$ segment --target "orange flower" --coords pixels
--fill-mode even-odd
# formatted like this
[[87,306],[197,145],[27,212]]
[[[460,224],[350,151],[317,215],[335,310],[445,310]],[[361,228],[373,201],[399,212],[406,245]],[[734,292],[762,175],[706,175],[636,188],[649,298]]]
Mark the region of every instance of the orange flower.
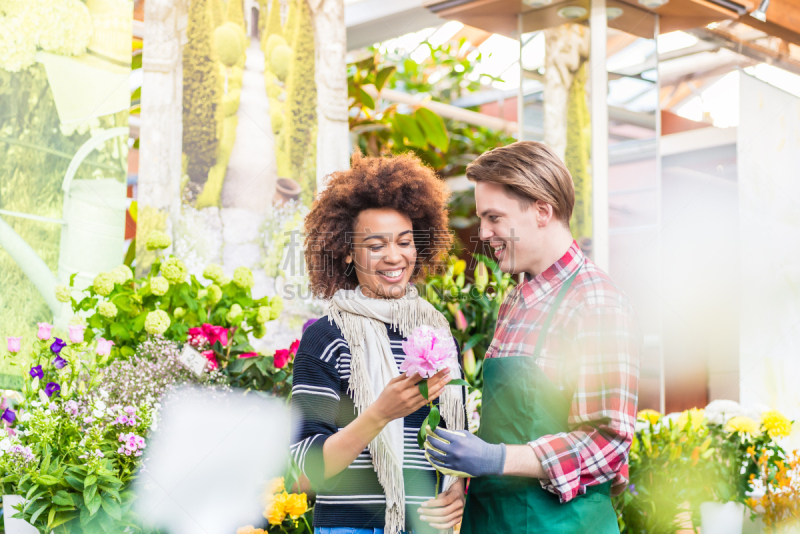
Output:
[[235,534],[264,534],[264,530],[259,528],[257,529],[255,528],[251,525],[246,525],[248,526],[238,528]]

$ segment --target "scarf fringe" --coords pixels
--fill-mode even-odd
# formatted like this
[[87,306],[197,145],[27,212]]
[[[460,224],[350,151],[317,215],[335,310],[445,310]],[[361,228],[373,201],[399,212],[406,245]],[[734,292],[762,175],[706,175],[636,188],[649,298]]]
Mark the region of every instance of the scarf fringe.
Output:
[[[390,344],[383,321],[346,310],[338,306],[335,298],[330,301],[327,312],[329,320],[337,325],[349,346],[351,354],[351,374],[348,389],[358,413],[363,413],[375,400],[366,365],[365,342],[369,334],[376,335],[380,343],[391,353]],[[386,435],[383,431],[367,445],[373,461],[373,466],[387,499],[385,522],[385,534],[400,534],[405,527],[405,496],[402,451],[399,459],[388,442]],[[446,318],[428,302],[418,296],[414,287],[410,286],[407,296],[391,302],[391,326],[406,339],[419,325],[430,325],[438,328],[449,327]],[[447,387],[440,397],[440,408],[444,421],[452,428],[465,428],[465,416],[461,387]],[[444,490],[448,489],[458,479],[446,476]],[[440,533],[453,532],[450,528]]]

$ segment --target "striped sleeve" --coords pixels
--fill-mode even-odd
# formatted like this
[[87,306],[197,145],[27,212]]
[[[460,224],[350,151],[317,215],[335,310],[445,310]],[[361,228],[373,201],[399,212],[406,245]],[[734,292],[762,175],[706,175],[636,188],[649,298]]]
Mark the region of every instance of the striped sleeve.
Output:
[[341,345],[347,346],[341,338],[332,338],[328,336],[314,336],[313,331],[311,336],[304,335],[294,361],[292,397],[293,438],[290,450],[293,458],[301,470],[315,486],[321,485],[324,480],[324,461],[322,452],[325,441],[338,430],[336,423],[340,398],[340,380],[336,365],[336,355]]

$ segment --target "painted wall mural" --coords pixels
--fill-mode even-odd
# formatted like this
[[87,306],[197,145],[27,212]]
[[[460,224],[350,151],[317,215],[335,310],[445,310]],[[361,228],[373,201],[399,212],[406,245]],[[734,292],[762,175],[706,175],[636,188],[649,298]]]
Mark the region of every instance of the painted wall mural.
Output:
[[[0,0],[0,336],[20,335],[33,340],[37,322],[52,322],[64,328],[69,320],[69,291],[56,292],[57,286],[68,284],[70,275],[76,272],[75,287],[86,287],[99,271],[114,268],[123,262],[126,201],[126,179],[130,100],[132,0]],[[13,369],[1,368],[0,387],[13,384]]]

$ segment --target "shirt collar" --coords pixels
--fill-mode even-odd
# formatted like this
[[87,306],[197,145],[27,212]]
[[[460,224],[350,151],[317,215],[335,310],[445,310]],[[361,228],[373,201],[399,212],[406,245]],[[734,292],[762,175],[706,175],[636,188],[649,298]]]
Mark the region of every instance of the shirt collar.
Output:
[[526,307],[531,307],[560,285],[579,269],[585,261],[585,257],[575,240],[565,254],[558,260],[544,271],[530,279],[526,279],[521,285],[520,290]]

